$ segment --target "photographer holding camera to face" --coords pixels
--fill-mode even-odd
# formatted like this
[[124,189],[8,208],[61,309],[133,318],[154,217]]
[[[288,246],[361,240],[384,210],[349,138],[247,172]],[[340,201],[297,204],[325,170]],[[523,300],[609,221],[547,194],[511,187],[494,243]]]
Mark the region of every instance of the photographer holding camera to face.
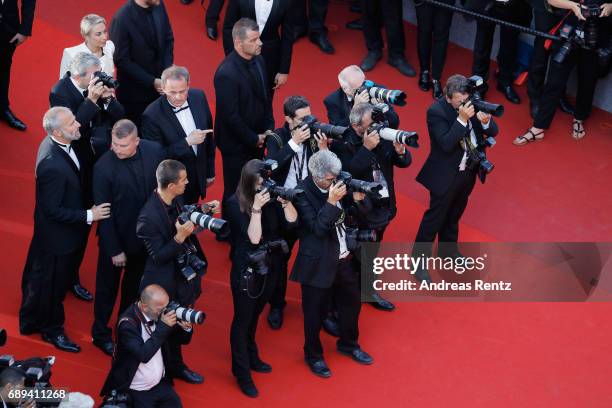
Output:
[[234,309],[230,335],[232,358],[232,371],[242,392],[252,398],[257,397],[258,392],[251,376],[251,370],[260,373],[267,373],[272,370],[271,366],[260,359],[255,339],[255,335],[259,316],[278,284],[289,249],[284,239],[285,231],[293,226],[297,219],[297,211],[289,199],[294,199],[298,192],[275,187],[267,177],[274,162],[252,159],[243,167],[236,192],[228,199],[226,212],[231,231],[231,254],[232,266],[230,279]]
[[23,390],[25,386],[25,379],[26,377],[23,371],[17,368],[9,367],[3,370],[0,374],[0,403],[2,403],[1,407],[6,408],[10,408],[14,407],[19,408],[35,408],[36,404],[34,400],[31,399],[15,404],[8,401],[14,400],[11,398],[11,394],[17,391]]
[[[478,77],[466,78],[461,75],[452,75],[447,81],[445,89],[445,97],[435,101],[427,111],[427,121],[431,146],[431,151],[416,179],[430,191],[430,203],[422,218],[415,241],[413,257],[430,256],[432,244],[437,235],[440,245],[438,252],[438,257],[461,257],[456,245],[458,238],[458,223],[465,209],[477,175],[484,182],[486,175],[493,167],[484,154],[485,147],[495,144],[492,138],[498,134],[498,128],[490,113],[484,113],[485,109],[499,116],[503,110],[501,106],[490,104],[477,98],[478,91],[482,84],[482,79]],[[419,269],[415,274],[418,280],[432,282],[427,269]]]
[[[208,213],[218,212],[219,204],[217,200],[200,206],[190,205],[184,207],[182,197],[188,182],[185,166],[180,162],[173,160],[163,160],[156,169],[157,187],[143,207],[138,218],[136,230],[139,238],[143,240],[148,254],[141,283],[141,288],[151,284],[158,284],[164,288],[172,300],[191,308],[201,293],[201,279],[207,268],[206,258],[194,233],[196,223],[201,227],[214,232],[222,233],[226,226],[225,221],[212,218]],[[177,338],[170,337],[167,370],[171,376],[195,384],[203,382],[203,376],[189,369],[183,361],[180,343]]]

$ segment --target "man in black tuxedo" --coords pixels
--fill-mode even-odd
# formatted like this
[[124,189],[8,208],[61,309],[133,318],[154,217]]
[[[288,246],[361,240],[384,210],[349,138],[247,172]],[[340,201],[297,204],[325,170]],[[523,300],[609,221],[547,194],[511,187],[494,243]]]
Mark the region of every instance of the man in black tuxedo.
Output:
[[21,120],[16,117],[10,109],[9,98],[10,73],[11,69],[13,55],[17,47],[25,42],[32,33],[32,27],[34,16],[35,4],[36,0],[21,0],[21,18],[19,17],[18,0],[2,0],[0,3],[0,120],[4,120],[10,126],[15,129],[22,131],[26,130],[26,126]]
[[80,138],[79,123],[69,109],[64,107],[54,107],[45,113],[43,124],[47,135],[40,144],[36,162],[36,200],[34,218],[34,233],[30,246],[22,279],[22,301],[19,315],[21,334],[41,333],[43,340],[52,343],[59,349],[71,352],[77,352],[81,349],[67,337],[63,328],[65,317],[62,303],[71,281],[76,273],[83,256],[91,223],[109,217],[111,204],[105,203],[86,209],[83,182],[79,159],[72,147],[72,142]]
[[[98,227],[99,247],[94,308],[94,322],[92,326],[93,343],[109,356],[113,353],[112,330],[107,326],[111,317],[119,288],[121,283],[121,295],[119,314],[123,313],[128,306],[136,301],[147,255],[143,243],[136,235],[136,222],[141,209],[156,186],[155,172],[159,163],[165,158],[165,151],[159,144],[146,140],[140,140],[135,124],[126,118],[117,122],[112,129],[112,150],[103,155],[94,167],[94,177],[93,192],[95,203],[109,202],[114,210],[111,218],[101,221]],[[123,269],[123,279],[120,277]]]
[[[188,181],[185,166],[176,160],[169,159],[161,162],[156,171],[157,187],[143,207],[138,218],[136,231],[139,238],[143,241],[148,254],[141,284],[141,289],[150,284],[157,284],[163,287],[169,295],[171,299],[186,307],[192,307],[201,293],[201,278],[206,271],[207,261],[196,236],[192,234],[195,228],[191,220],[181,224],[177,219],[183,208],[182,196]],[[171,376],[194,384],[203,382],[203,376],[189,369],[183,361],[180,342],[170,337],[167,369]],[[195,274],[189,275],[182,273],[186,270],[178,263],[180,259],[184,264],[188,257],[198,257],[203,265],[198,270],[190,263]],[[206,204],[214,212],[218,211],[219,202],[215,201]]]
[[223,203],[233,194],[237,187],[242,168],[247,161],[256,158],[262,158],[266,131],[274,129],[274,122],[271,99],[266,78],[265,62],[261,56],[262,43],[260,39],[259,27],[255,21],[243,17],[235,23],[232,32],[234,50],[222,61],[215,74],[214,81],[216,98],[215,138],[222,155],[224,184]]
[[[299,249],[292,271],[291,280],[301,283],[305,342],[304,347],[305,361],[315,375],[326,378],[332,375],[323,358],[323,351],[319,335],[322,323],[330,308],[329,299],[333,296],[339,316],[340,328],[340,337],[337,343],[338,351],[352,358],[360,364],[372,364],[373,360],[358,344],[358,322],[361,305],[359,272],[356,267],[351,251],[347,248],[346,233],[346,214],[353,200],[344,199],[348,189],[342,182],[334,183],[341,170],[341,163],[337,156],[327,149],[314,154],[311,158],[308,166],[312,175],[299,183],[298,187],[304,190],[304,196],[295,201],[299,216]],[[361,193],[356,193],[353,198],[362,200],[366,197]]]
[[174,40],[173,33],[165,7],[162,0],[127,0],[126,4],[119,9],[113,18],[110,29],[110,37],[115,45],[114,61],[117,68],[117,78],[120,84],[116,95],[125,108],[127,117],[139,126],[142,114],[148,105],[154,101],[162,91],[160,76],[164,69],[172,65]]
[[142,117],[142,132],[143,138],[156,141],[166,148],[168,158],[180,161],[185,165],[189,182],[183,197],[184,202],[188,204],[197,203],[199,199],[205,197],[207,187],[213,184],[215,177],[215,147],[214,140],[211,134],[213,130],[212,115],[204,91],[199,89],[190,89],[190,76],[186,67],[172,66],[162,72],[162,86],[164,93],[145,110]]
[[[445,97],[434,102],[427,112],[427,121],[430,139],[431,151],[416,179],[430,191],[430,203],[422,218],[415,240],[413,256],[418,257],[422,255],[430,256],[432,243],[437,235],[439,243],[445,244],[438,249],[438,257],[461,257],[456,245],[458,238],[458,223],[467,205],[469,196],[474,186],[477,174],[483,183],[486,175],[479,167],[479,163],[471,159],[468,150],[476,146],[480,150],[485,137],[495,137],[499,130],[491,115],[476,111],[470,101],[466,102],[469,97],[467,79],[461,75],[453,75],[448,79],[445,89]],[[428,271],[420,268],[414,275],[420,280],[431,281]]]
[[169,339],[175,337],[183,344],[189,344],[193,333],[191,324],[177,319],[175,311],[165,311],[170,299],[166,291],[158,285],[149,285],[143,289],[138,302],[130,305],[120,317],[117,326],[117,347],[111,369],[99,395],[107,397],[114,391],[119,395],[129,394],[134,408],[178,408],[183,407],[180,398],[173,388],[173,382],[168,370],[169,356]]
[[274,91],[287,82],[291,62],[294,37],[292,16],[291,11],[292,1],[273,0],[269,1],[249,0],[229,0],[223,27],[223,45],[226,56],[233,51],[234,47],[232,36],[232,30],[235,23],[242,17],[250,18],[258,23],[260,39],[263,44],[261,53],[265,61],[267,70],[266,75],[267,83],[270,87],[270,93],[273,97]]
[[[63,106],[71,110],[80,124],[81,138],[74,142],[73,146],[80,163],[80,172],[84,181],[83,188],[86,206],[93,204],[92,193],[92,171],[96,153],[100,154],[107,150],[110,145],[110,130],[115,122],[123,117],[124,113],[123,107],[113,96],[113,91],[101,83],[93,74],[101,69],[99,60],[95,55],[83,52],[76,55],[71,64],[71,71],[67,74],[54,85],[49,96],[50,107]],[[72,281],[71,290],[77,298],[87,301],[92,301],[93,297],[85,287],[81,286],[77,269]],[[85,241],[83,247],[87,246]]]

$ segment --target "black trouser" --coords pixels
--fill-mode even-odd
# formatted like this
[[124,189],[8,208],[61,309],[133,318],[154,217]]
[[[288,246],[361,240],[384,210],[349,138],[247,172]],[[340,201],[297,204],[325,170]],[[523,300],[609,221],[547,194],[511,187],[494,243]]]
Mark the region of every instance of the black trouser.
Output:
[[[440,80],[444,67],[449,39],[449,34],[452,20],[453,12],[424,2],[423,4],[416,7],[417,25],[417,48],[421,72],[430,70],[431,65],[431,77],[436,80]],[[454,4],[454,1],[446,0],[449,4]]]
[[403,57],[405,46],[403,22],[402,0],[362,0],[365,40],[368,51],[381,51],[384,45],[381,30],[382,26],[384,25],[387,36],[388,51],[389,57]]
[[128,390],[133,402],[132,408],[182,408],[182,403],[180,398],[172,386],[163,379],[160,383],[149,390],[145,391]]
[[599,65],[596,51],[588,50],[577,47],[565,60],[562,65],[552,60],[550,62],[548,78],[541,97],[538,112],[534,122],[534,127],[544,129],[548,129],[554,117],[556,110],[565,90],[565,85],[574,67],[577,66],[577,73],[578,81],[575,112],[574,117],[579,120],[585,120],[590,114],[595,90],[598,78]]
[[373,287],[373,283],[376,275],[372,272],[374,259],[377,255],[380,248],[383,237],[386,230],[386,226],[381,228],[376,229],[377,241],[367,243],[365,248],[361,248],[360,253],[360,265],[359,263],[361,279],[361,300],[365,302],[373,302],[372,296],[376,292]]
[[[230,331],[230,340],[232,359],[232,373],[239,380],[251,380],[250,367],[251,363],[255,363],[260,360],[255,340],[255,336],[259,317],[263,309],[270,298],[274,289],[277,285],[282,266],[282,253],[272,253],[268,275],[262,276],[254,272],[251,279],[247,284],[241,277],[242,271],[233,266],[231,274],[231,288],[233,301],[234,313]],[[243,290],[246,287],[248,291]]]
[[413,256],[419,256],[422,254],[428,257],[431,253],[431,244],[437,236],[440,243],[456,243],[458,239],[458,223],[467,205],[470,193],[473,189],[476,178],[476,170],[466,170],[464,171],[459,171],[446,193],[440,196],[430,192],[430,202],[429,207],[425,212],[421,221],[415,240],[415,246],[413,250]]
[[46,252],[34,238],[30,246],[22,278],[22,299],[19,313],[20,323],[20,331],[24,334],[39,332],[53,337],[63,333],[65,318],[63,303],[67,291],[71,283],[71,279],[74,275],[74,270],[78,268],[80,260],[79,256],[81,249],[65,254],[59,255]]
[[[501,26],[500,29],[500,43],[497,58],[499,69],[498,83],[504,86],[511,85],[514,79],[514,72],[517,65],[517,56],[519,36],[519,31]],[[496,25],[492,23],[477,20],[477,30],[474,45],[474,53],[472,70],[472,74],[481,76],[487,82],[489,74],[490,59]],[[506,7],[493,7],[492,16],[513,23],[525,26],[529,26],[531,19],[531,7],[521,0],[513,2],[512,6]]]
[[285,301],[287,285],[288,264],[291,257],[293,248],[298,239],[297,232],[294,228],[289,230],[285,230],[284,235],[284,239],[287,243],[289,249],[289,253],[283,256],[283,261],[278,280],[270,298],[269,302],[271,309],[283,309],[286,305],[286,299]]
[[340,336],[337,342],[337,349],[348,352],[359,348],[358,339],[359,334],[358,323],[361,306],[360,295],[360,280],[358,271],[352,260],[343,259],[339,261],[334,282],[331,288],[319,288],[302,284],[302,306],[304,318],[304,333],[305,337],[304,350],[306,361],[313,362],[323,358],[323,350],[320,338],[320,333],[323,319],[327,317],[330,306],[330,300],[332,296],[338,316]]
[[73,285],[80,284],[80,278],[79,274],[81,265],[84,258],[88,240],[89,235],[89,231],[87,235],[88,236],[86,236],[82,247],[79,253],[78,254],[78,264],[73,273],[70,284]]
[[[544,88],[548,65],[549,57],[550,53],[545,48],[545,39],[541,37],[535,37],[533,48],[533,52],[529,69],[527,87],[528,93],[531,103],[538,105]],[[561,17],[545,12],[534,10],[535,29],[539,31],[548,32],[560,21]],[[566,90],[564,85],[563,92]]]
[[10,74],[12,64],[12,60],[16,47],[15,42],[11,43],[9,42],[11,38],[6,32],[0,32],[0,110],[4,110],[9,107],[9,96]]
[[326,33],[325,21],[327,13],[329,0],[309,0],[307,5],[307,0],[294,0],[292,7],[294,10],[295,31],[298,32],[306,28],[307,24],[310,33],[316,35]]
[[[121,315],[126,308],[137,300],[139,292],[139,287],[143,272],[146,259],[146,253],[136,254],[126,254],[127,260],[125,268],[115,267],[112,263],[112,257],[106,253],[101,246],[99,250],[98,263],[96,277],[96,282],[94,306],[94,321],[92,327],[92,336],[94,340],[103,341],[112,341],[112,330],[108,326],[116,300],[120,285],[121,283],[121,295],[118,315]],[[122,270],[124,271],[122,279]]]
[[208,8],[206,12],[205,23],[207,27],[217,27],[217,25],[221,11],[223,7],[225,0],[210,0]]

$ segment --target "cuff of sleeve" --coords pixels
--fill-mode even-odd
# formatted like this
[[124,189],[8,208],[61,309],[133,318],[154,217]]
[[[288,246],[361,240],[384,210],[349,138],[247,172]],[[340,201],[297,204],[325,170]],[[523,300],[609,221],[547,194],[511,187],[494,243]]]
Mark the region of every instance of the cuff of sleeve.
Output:
[[483,130],[485,130],[489,128],[490,124],[490,119],[489,122],[485,123],[487,124],[481,122],[481,123]]
[[86,218],[87,224],[92,224],[93,220],[93,214],[92,210],[87,210],[86,212],[87,214]]
[[288,143],[288,144],[294,152],[298,152],[299,150],[299,145],[292,140],[294,139],[290,139]]
[[463,125],[465,127],[467,126],[467,122],[462,121],[459,117],[457,117],[457,121]]

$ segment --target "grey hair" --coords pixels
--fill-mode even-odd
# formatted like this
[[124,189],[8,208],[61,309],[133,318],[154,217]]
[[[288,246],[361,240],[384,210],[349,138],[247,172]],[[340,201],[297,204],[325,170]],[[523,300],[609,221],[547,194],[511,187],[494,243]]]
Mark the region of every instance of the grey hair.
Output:
[[468,82],[465,76],[458,74],[456,74],[449,77],[446,83],[445,89],[445,93],[447,97],[452,98],[453,94],[458,92],[462,93],[466,92]]
[[346,76],[351,73],[357,73],[363,75],[365,79],[365,75],[360,67],[356,65],[352,65],[345,67],[338,75],[338,80],[340,84],[340,86],[344,88],[345,87],[349,86]]
[[352,107],[349,117],[350,125],[361,125],[364,117],[367,113],[371,113],[373,110],[373,106],[368,103],[360,103]]
[[162,73],[161,78],[162,85],[165,85],[168,79],[176,80],[183,79],[188,83],[190,82],[190,75],[188,69],[185,67],[173,65],[164,70]]
[[43,127],[48,135],[52,135],[54,131],[59,129],[63,126],[63,122],[60,117],[61,114],[68,114],[72,113],[68,108],[60,106],[50,108],[44,115],[43,118]]
[[59,408],[94,408],[94,401],[92,397],[88,395],[78,392],[70,392],[66,398],[59,403]]
[[102,17],[98,15],[94,14],[88,14],[81,19],[80,26],[80,33],[84,38],[90,34],[93,29],[93,27],[101,23],[106,24],[106,20]]
[[329,174],[336,176],[339,174],[342,169],[342,165],[340,159],[332,152],[328,150],[321,150],[310,157],[308,164],[308,168],[313,178],[323,179]]
[[72,76],[76,75],[83,76],[86,74],[87,69],[94,66],[101,67],[101,63],[98,57],[92,54],[85,52],[80,52],[75,55],[72,61],[70,67],[70,71]]
[[253,20],[249,18],[243,17],[237,21],[234,25],[232,29],[232,40],[234,41],[237,39],[243,41],[246,39],[248,31],[259,31],[259,27],[257,23]]

